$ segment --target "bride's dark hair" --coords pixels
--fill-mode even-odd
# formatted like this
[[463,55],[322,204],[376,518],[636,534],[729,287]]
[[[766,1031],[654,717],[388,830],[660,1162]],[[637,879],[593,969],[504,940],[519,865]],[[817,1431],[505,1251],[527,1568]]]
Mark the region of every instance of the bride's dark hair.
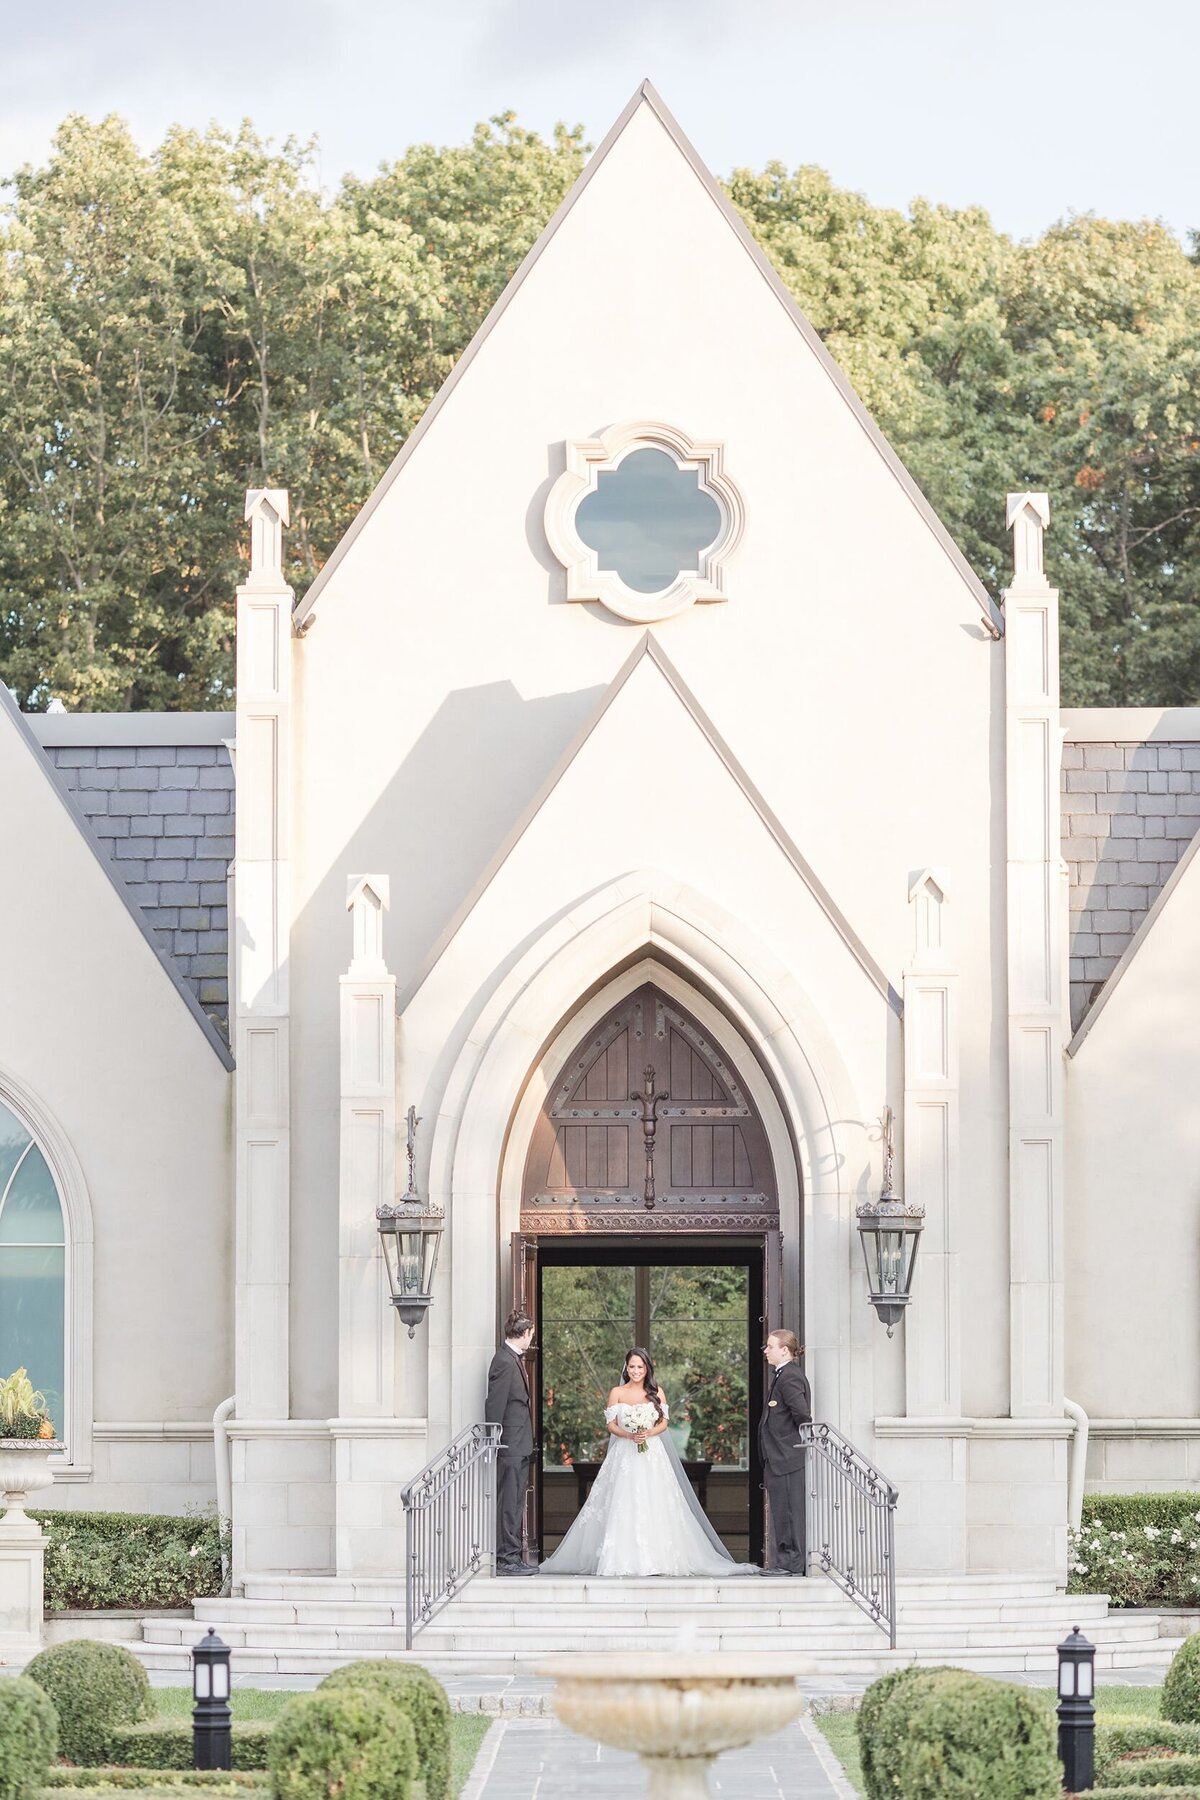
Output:
[[635,1356],[642,1360],[646,1371],[643,1384],[647,1398],[654,1406],[657,1419],[661,1420],[663,1416],[660,1391],[654,1376],[654,1364],[647,1350],[636,1345],[627,1352],[622,1373],[622,1382],[628,1382],[630,1378],[628,1368],[630,1359]]

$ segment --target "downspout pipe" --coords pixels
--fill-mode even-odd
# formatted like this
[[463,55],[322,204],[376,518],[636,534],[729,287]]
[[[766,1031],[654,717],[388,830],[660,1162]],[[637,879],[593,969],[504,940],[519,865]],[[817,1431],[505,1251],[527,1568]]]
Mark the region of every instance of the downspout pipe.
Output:
[[222,1594],[228,1594],[231,1583],[231,1564],[230,1535],[232,1527],[232,1481],[229,1440],[226,1424],[235,1411],[236,1397],[230,1396],[221,1402],[214,1412],[212,1422],[214,1449],[217,1512],[221,1538]]
[[1088,1415],[1078,1403],[1064,1398],[1065,1415],[1072,1420],[1075,1428],[1069,1453],[1068,1484],[1068,1521],[1071,1531],[1077,1534],[1081,1530],[1089,1430]]

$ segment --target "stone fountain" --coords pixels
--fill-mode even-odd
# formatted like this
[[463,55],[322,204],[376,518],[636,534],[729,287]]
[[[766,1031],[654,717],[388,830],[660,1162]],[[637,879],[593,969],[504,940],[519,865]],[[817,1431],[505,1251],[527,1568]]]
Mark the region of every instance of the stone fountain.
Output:
[[539,1672],[556,1680],[553,1708],[566,1727],[594,1741],[637,1753],[648,1771],[651,1800],[697,1800],[709,1794],[708,1768],[720,1753],[744,1746],[793,1722],[807,1704],[796,1685],[796,1675],[810,1672],[811,1665],[799,1658],[767,1653],[643,1653],[631,1650],[565,1658]]

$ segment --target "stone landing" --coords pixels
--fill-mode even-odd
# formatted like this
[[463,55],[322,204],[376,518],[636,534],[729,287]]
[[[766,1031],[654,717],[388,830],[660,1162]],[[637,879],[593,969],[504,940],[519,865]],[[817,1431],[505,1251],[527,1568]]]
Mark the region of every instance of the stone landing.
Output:
[[318,1675],[359,1657],[408,1657],[446,1676],[466,1670],[504,1674],[527,1670],[550,1654],[608,1649],[690,1649],[738,1652],[764,1648],[818,1659],[822,1674],[864,1678],[909,1661],[952,1664],[987,1672],[1052,1670],[1056,1646],[1075,1624],[1096,1644],[1098,1670],[1164,1667],[1182,1638],[1162,1635],[1157,1614],[1110,1611],[1103,1596],[1066,1596],[1051,1583],[993,1576],[910,1578],[899,1583],[898,1648],[891,1652],[887,1639],[828,1579],[788,1580],[741,1576],[722,1581],[475,1578],[417,1635],[412,1653],[404,1648],[404,1597],[401,1579],[276,1576],[248,1579],[243,1597],[196,1601],[193,1619],[147,1619],[138,1653],[152,1671],[183,1671],[192,1645],[210,1624],[234,1649],[237,1674]]

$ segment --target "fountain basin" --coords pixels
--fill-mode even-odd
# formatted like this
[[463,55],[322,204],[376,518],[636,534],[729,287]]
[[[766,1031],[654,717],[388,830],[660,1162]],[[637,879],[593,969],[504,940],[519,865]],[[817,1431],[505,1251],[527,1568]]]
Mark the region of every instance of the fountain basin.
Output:
[[797,1675],[813,1672],[810,1659],[767,1653],[640,1653],[633,1646],[629,1650],[588,1656],[568,1656],[538,1671],[556,1682],[553,1704],[556,1715],[571,1730],[606,1745],[637,1753],[648,1767],[648,1793],[660,1799],[708,1794],[707,1769],[716,1756],[779,1730],[801,1715],[807,1702],[796,1686]]

